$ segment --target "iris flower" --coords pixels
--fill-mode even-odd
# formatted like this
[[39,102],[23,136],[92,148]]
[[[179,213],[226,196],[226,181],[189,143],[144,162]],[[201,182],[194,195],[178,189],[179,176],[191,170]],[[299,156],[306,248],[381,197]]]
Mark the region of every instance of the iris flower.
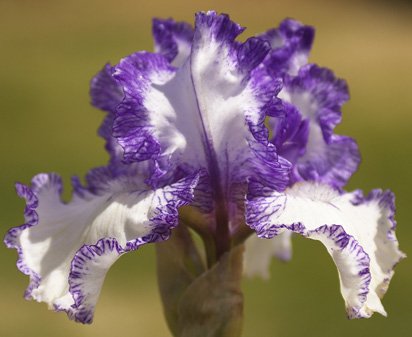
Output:
[[394,196],[390,191],[374,190],[365,196],[360,191],[346,192],[343,188],[361,160],[354,139],[334,134],[334,129],[341,119],[341,106],[349,98],[346,82],[338,78],[329,70],[307,62],[314,35],[314,29],[287,18],[278,28],[240,42],[236,39],[245,29],[227,17],[211,11],[197,13],[194,27],[171,19],[153,21],[155,53],[138,52],[124,58],[116,66],[106,65],[91,82],[92,104],[108,113],[98,133],[105,139],[110,158],[108,166],[91,169],[84,184],[74,177],[72,201],[66,203],[61,200],[62,184],[60,177],[54,173],[36,175],[29,186],[17,184],[17,195],[26,199],[25,224],[11,229],[6,235],[5,243],[19,252],[17,267],[31,278],[25,297],[46,303],[53,309],[66,312],[70,318],[83,323],[90,323],[103,281],[110,266],[122,255],[143,245],[168,239],[176,226],[188,226],[209,239],[207,256],[209,268],[237,244],[246,241],[245,274],[266,276],[270,257],[290,258],[290,237],[292,232],[323,243],[338,269],[341,289],[349,318],[370,317],[374,311],[386,315],[380,300],[386,291],[395,265],[402,257],[395,235]]

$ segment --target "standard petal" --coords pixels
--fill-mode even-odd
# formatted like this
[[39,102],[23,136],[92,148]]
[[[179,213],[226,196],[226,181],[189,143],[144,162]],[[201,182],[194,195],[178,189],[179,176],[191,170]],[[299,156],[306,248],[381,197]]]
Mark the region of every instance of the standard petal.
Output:
[[386,291],[393,272],[394,267],[404,255],[398,248],[398,243],[395,236],[394,205],[393,194],[388,191],[374,190],[366,198],[359,192],[340,194],[332,188],[326,185],[304,182],[296,184],[282,193],[272,192],[254,188],[254,196],[247,201],[247,223],[256,230],[259,237],[270,238],[285,231],[295,232],[311,239],[322,241],[338,268],[342,294],[344,298],[349,318],[370,317],[374,311],[386,315],[380,300]]
[[182,66],[189,56],[191,51],[191,44],[193,39],[194,31],[190,24],[183,22],[177,22],[172,19],[157,19],[153,19],[152,29],[155,45],[155,52],[164,55],[172,65],[178,67]]
[[300,70],[298,76],[286,81],[278,97],[285,103],[285,117],[273,119],[271,123],[274,133],[273,143],[279,148],[279,153],[292,161],[294,181],[307,180],[314,180],[340,188],[344,186],[353,173],[357,170],[360,160],[360,156],[356,142],[351,138],[334,134],[334,129],[341,120],[341,107],[349,98],[348,90],[345,81],[336,78],[330,70],[313,65],[307,65]]
[[117,107],[123,99],[123,93],[122,89],[113,77],[113,68],[110,64],[106,64],[100,72],[91,80],[90,89],[91,103],[97,108],[107,112],[107,113],[97,133],[106,140],[106,149],[110,155],[111,162],[118,163],[122,160],[123,154],[123,150],[112,135],[113,122],[115,113]]
[[188,204],[193,197],[193,189],[197,181],[197,176],[188,177],[168,186],[154,190],[150,189],[141,181],[131,180],[125,177],[105,182],[106,188],[101,188],[98,195],[84,190],[81,195],[75,194],[72,201],[66,204],[60,200],[61,188],[61,180],[56,174],[41,174],[34,177],[31,187],[18,184],[17,191],[20,196],[26,199],[25,224],[11,229],[6,236],[5,243],[10,248],[16,248],[19,254],[18,267],[24,273],[30,276],[30,284],[26,292],[26,298],[31,298],[48,304],[50,308],[66,311],[71,319],[84,323],[91,323],[96,302],[107,270],[122,254],[136,249],[143,244],[167,239],[171,229],[177,225],[178,207]]
[[283,110],[285,114],[279,118],[269,118],[269,126],[272,130],[274,135],[272,141],[276,147],[278,154],[284,157],[292,163],[296,163],[300,157],[301,157],[305,154],[309,133],[309,120],[303,118],[295,106],[285,102],[283,102]]
[[122,89],[117,83],[112,76],[114,68],[110,64],[106,64],[103,68],[91,81],[90,85],[90,89],[91,103],[96,107],[112,114],[115,112],[116,108],[123,98],[123,94]]
[[209,173],[213,191],[224,198],[228,196],[231,186],[235,183],[244,182],[251,177],[262,177],[271,185],[281,189],[286,186],[288,179],[288,163],[277,157],[275,148],[268,140],[268,132],[264,124],[266,114],[275,110],[274,105],[279,104],[275,97],[280,88],[280,82],[272,79],[263,69],[257,69],[269,50],[268,43],[254,37],[242,44],[234,40],[244,29],[225,16],[209,12],[197,14],[191,53],[188,60],[178,69],[171,67],[167,59],[158,54],[140,53],[134,54],[122,60],[116,68],[114,76],[123,88],[125,99],[119,106],[114,126],[114,133],[125,151],[125,160],[129,162],[144,160],[151,158],[156,160],[164,171],[173,172],[177,168],[188,171],[203,168]]
[[292,19],[287,19],[282,22],[278,28],[270,30],[259,36],[259,37],[269,41],[272,49],[265,61],[265,65],[267,66],[271,73],[281,77],[294,76],[298,73],[299,69],[307,63],[309,54],[314,38],[315,32],[313,27],[304,25],[297,21]]
[[286,231],[276,236],[269,240],[260,238],[256,236],[252,236],[248,238],[245,245],[244,262],[244,274],[249,277],[258,276],[265,280],[269,279],[270,275],[269,271],[270,269],[270,262],[274,256],[283,261],[287,261],[290,260],[292,255],[291,238],[292,232]]

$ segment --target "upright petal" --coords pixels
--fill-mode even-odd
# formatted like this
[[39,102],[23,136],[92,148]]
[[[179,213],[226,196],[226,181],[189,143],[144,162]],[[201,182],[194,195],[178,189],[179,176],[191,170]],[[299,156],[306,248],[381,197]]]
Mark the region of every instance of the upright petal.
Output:
[[366,198],[359,192],[340,194],[330,187],[326,185],[302,182],[294,185],[283,193],[264,191],[256,187],[254,196],[247,201],[247,222],[257,233],[261,237],[269,239],[274,236],[286,231],[294,232],[323,243],[334,260],[339,272],[341,291],[345,301],[349,318],[370,317],[374,311],[386,315],[380,300],[386,291],[390,280],[393,274],[393,268],[404,255],[398,248],[398,243],[395,236],[394,205],[393,194],[388,191],[374,190]]
[[189,56],[191,51],[191,45],[193,38],[194,31],[190,24],[183,22],[177,22],[172,19],[153,19],[152,29],[155,43],[155,52],[163,55],[174,66],[178,67],[182,66]]
[[293,166],[293,177],[295,181],[306,180],[314,180],[337,187],[343,187],[351,176],[357,170],[360,160],[357,143],[351,138],[334,134],[334,128],[341,120],[341,107],[349,97],[347,86],[345,81],[336,78],[330,70],[313,65],[307,65],[301,69],[297,76],[286,81],[284,86],[279,95],[285,105],[286,116],[271,120],[271,126],[275,132],[273,142],[277,145],[280,154],[292,161]]
[[50,308],[66,311],[70,318],[83,323],[91,323],[95,306],[107,271],[110,267],[122,254],[136,249],[144,244],[168,239],[171,229],[177,225],[178,208],[190,202],[193,197],[193,189],[197,181],[197,176],[188,177],[168,186],[154,190],[149,189],[141,179],[130,179],[125,177],[105,182],[105,188],[101,188],[98,195],[84,190],[82,195],[75,194],[71,202],[65,204],[60,199],[62,186],[60,178],[54,174],[39,174],[33,178],[31,187],[17,184],[17,191],[20,196],[26,199],[25,224],[11,229],[5,237],[5,243],[10,248],[16,248],[19,254],[18,267],[24,273],[30,276],[30,283],[25,296],[48,304]]
[[121,88],[113,77],[113,68],[110,64],[106,64],[100,72],[91,80],[90,87],[91,104],[107,113],[104,120],[98,131],[99,135],[106,140],[106,149],[110,155],[111,162],[118,163],[122,160],[123,154],[123,150],[112,135],[113,122],[117,106],[119,105],[123,98],[123,92]]
[[282,115],[277,118],[270,118],[268,123],[273,132],[272,142],[276,147],[278,153],[293,164],[297,163],[299,158],[305,154],[309,135],[309,120],[303,117],[295,106],[287,102],[283,102],[283,106],[284,115]]
[[[264,124],[266,113],[274,110],[273,105],[279,104],[275,97],[280,88],[280,82],[274,80],[263,69],[257,69],[269,50],[268,43],[256,38],[249,39],[243,44],[234,40],[244,29],[225,16],[209,12],[197,14],[191,52],[187,61],[179,68],[173,68],[165,57],[157,54],[137,53],[122,60],[116,68],[114,76],[123,88],[125,98],[118,108],[114,128],[114,133],[125,152],[125,160],[129,162],[144,160],[151,158],[156,160],[164,172],[174,172],[176,168],[187,171],[202,168],[208,172],[214,193],[221,194],[223,198],[229,195],[232,184],[246,182],[249,177],[261,176],[272,186],[282,189],[287,185],[289,164],[277,156],[275,148],[268,140],[268,132]],[[256,174],[258,168],[262,174]]]
[[265,40],[269,41],[272,49],[265,61],[265,65],[269,68],[270,72],[280,77],[294,76],[298,73],[299,69],[307,63],[309,54],[314,38],[315,32],[313,27],[304,25],[297,21],[292,19],[285,19],[278,28],[269,30],[259,36]]

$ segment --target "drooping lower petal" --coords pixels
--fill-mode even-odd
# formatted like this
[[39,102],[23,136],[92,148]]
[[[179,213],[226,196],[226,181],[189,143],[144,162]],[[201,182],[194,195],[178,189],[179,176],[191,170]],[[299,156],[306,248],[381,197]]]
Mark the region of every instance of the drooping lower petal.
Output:
[[291,236],[292,232],[286,231],[276,236],[269,240],[260,238],[255,235],[248,238],[245,245],[244,262],[244,274],[249,277],[258,276],[266,280],[270,277],[269,271],[272,258],[275,257],[283,261],[287,261],[291,259],[292,252],[291,241]]
[[345,300],[348,316],[352,318],[369,317],[374,311],[386,315],[380,300],[386,291],[390,280],[393,274],[393,268],[404,255],[398,248],[398,243],[395,236],[394,205],[393,194],[388,191],[374,190],[366,198],[359,192],[340,194],[329,186],[313,183],[302,182],[296,184],[282,193],[254,188],[254,194],[247,202],[247,223],[254,229],[260,237],[269,239],[286,231],[291,231],[312,239],[321,241],[326,247],[338,268],[342,294]]
[[75,194],[71,202],[63,203],[60,198],[62,186],[60,178],[54,174],[39,174],[33,178],[31,187],[17,184],[17,191],[20,196],[26,199],[25,224],[11,229],[5,237],[5,243],[10,248],[16,248],[19,254],[18,267],[24,273],[30,276],[30,283],[25,296],[48,304],[50,308],[66,311],[71,319],[84,323],[90,323],[105,275],[109,268],[122,254],[135,249],[146,243],[155,242],[167,239],[171,229],[177,225],[178,208],[189,203],[193,197],[193,189],[197,181],[197,176],[188,177],[166,187],[151,191],[141,180],[131,180],[125,177],[105,182],[107,189],[99,189],[99,195],[83,190],[81,195]]

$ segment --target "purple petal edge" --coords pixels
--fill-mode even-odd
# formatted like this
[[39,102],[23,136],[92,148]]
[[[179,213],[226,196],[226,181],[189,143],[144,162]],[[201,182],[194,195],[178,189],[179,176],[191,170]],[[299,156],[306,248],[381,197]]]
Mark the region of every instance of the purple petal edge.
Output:
[[113,136],[117,138],[118,142],[124,150],[124,162],[129,163],[151,159],[156,159],[161,151],[161,146],[153,134],[153,128],[150,124],[147,110],[143,103],[145,93],[150,84],[150,76],[157,72],[172,72],[175,70],[170,65],[166,58],[159,54],[155,54],[144,52],[138,52],[123,59],[115,68],[114,77],[122,87],[125,95],[124,99],[118,107],[113,126]]
[[178,46],[175,39],[179,39],[189,44],[190,44],[193,38],[194,31],[191,25],[185,22],[177,22],[170,18],[168,19],[162,19],[154,18],[152,22],[152,31],[156,46],[160,54],[162,54],[170,63],[178,54]]
[[[297,21],[292,19],[286,19],[280,23],[279,28],[271,29],[258,36],[261,38],[271,42],[272,46],[272,50],[265,61],[265,65],[269,68],[270,72],[275,75],[287,78],[295,58],[299,52],[308,55],[312,46],[315,34],[315,30],[313,27],[304,25]],[[275,43],[270,41],[278,41]]]
[[[194,190],[199,180],[199,174],[195,173],[170,186],[165,187],[166,204],[156,208],[155,214],[150,220],[153,226],[153,230],[149,235],[126,242],[125,247],[121,247],[115,238],[103,238],[93,245],[83,245],[77,252],[72,261],[68,282],[69,290],[73,297],[75,304],[69,309],[64,308],[54,305],[55,311],[65,311],[69,318],[81,323],[88,324],[92,323],[94,307],[85,307],[82,302],[86,296],[82,290],[82,269],[86,267],[87,262],[102,255],[108,250],[116,250],[119,255],[135,250],[144,244],[163,241],[169,238],[172,229],[178,225],[178,208],[189,204],[193,199]],[[6,234],[4,242],[8,248],[15,248],[18,253],[17,267],[21,272],[30,277],[30,283],[24,294],[26,299],[32,299],[32,291],[38,287],[41,281],[41,277],[24,263],[23,251],[18,241],[18,237],[22,231],[36,225],[38,221],[38,215],[36,211],[38,204],[37,194],[47,185],[52,185],[59,196],[62,191],[62,180],[56,173],[46,174],[37,174],[33,179],[30,187],[19,183],[16,186],[17,194],[26,200],[25,215],[25,224],[12,228]]]
[[235,22],[230,20],[229,15],[225,14],[218,14],[214,11],[209,11],[207,12],[200,12],[196,13],[195,18],[195,35],[197,30],[200,30],[206,27],[210,28],[211,33],[217,41],[232,41],[240,34],[246,29]]
[[395,214],[396,210],[395,203],[395,197],[394,193],[390,190],[374,189],[365,196],[361,190],[356,190],[354,193],[354,197],[351,201],[353,205],[359,205],[367,203],[373,200],[378,200],[379,206],[383,208],[388,210],[387,218],[391,223],[391,228],[387,233],[387,237],[389,240],[397,242],[395,234],[397,223],[395,219]]
[[[309,238],[310,237],[317,234],[324,235],[329,239],[333,241],[338,250],[342,250],[348,247],[351,256],[355,257],[358,274],[360,278],[360,284],[357,295],[360,303],[362,304],[366,302],[369,291],[369,285],[371,281],[371,273],[369,269],[370,261],[369,255],[364,250],[354,237],[346,233],[346,232],[341,225],[323,225],[314,230],[307,230],[302,223],[294,223],[290,225],[282,224],[276,225],[276,228],[271,228],[270,233],[271,237],[275,236],[280,230],[285,229]],[[359,307],[355,307],[347,308],[347,314],[349,319],[358,318],[366,318],[371,316],[365,316],[360,312],[361,306]],[[270,239],[266,231],[257,232],[259,237]]]
[[[296,107],[304,121],[312,117],[312,123],[316,123],[320,127],[324,141],[327,146],[323,154],[324,158],[321,155],[311,154],[309,158],[296,159],[296,164],[293,170],[293,177],[292,181],[309,180],[313,180],[331,185],[337,188],[342,188],[357,169],[361,161],[360,155],[356,141],[349,137],[334,134],[334,129],[341,121],[342,114],[341,109],[342,105],[349,99],[349,93],[347,85],[345,81],[336,77],[332,71],[326,68],[322,68],[313,64],[309,64],[301,68],[298,75],[285,81],[285,88],[292,93],[306,93],[311,95],[317,106],[314,117],[304,116],[297,106]],[[309,138],[311,130],[309,124]]]
[[[370,269],[370,258],[363,248],[354,237],[346,232],[342,226],[338,224],[328,225],[323,225],[313,230],[307,230],[304,224],[300,222],[289,224],[272,224],[265,210],[271,208],[270,214],[281,211],[284,206],[284,201],[283,196],[280,192],[277,197],[270,199],[265,203],[261,201],[270,195],[270,190],[258,184],[251,184],[246,204],[246,222],[251,228],[255,230],[257,235],[262,238],[269,239],[277,235],[285,229],[306,237],[310,237],[315,234],[326,234],[329,239],[332,239],[338,249],[342,250],[348,247],[351,254],[357,262],[358,274],[361,280],[359,290],[357,295],[360,303],[364,304],[370,291],[369,287],[372,277]],[[382,216],[390,221],[392,225],[387,234],[387,239],[393,242],[397,245],[397,240],[395,234],[396,222],[394,218],[395,212],[394,194],[388,190],[374,189],[365,197],[362,191],[358,190],[353,193],[353,197],[351,201],[352,205],[359,205],[368,203],[372,201],[377,201],[379,206],[385,211]],[[380,286],[379,290],[373,289],[381,297],[385,294],[388,285],[393,275],[394,267],[406,256],[396,248],[398,257],[389,267],[385,272],[388,275]],[[371,314],[366,314],[361,311],[362,305],[357,307],[347,307],[347,314],[349,319],[360,318],[368,318]]]
[[17,267],[23,274],[28,275],[30,279],[29,284],[24,294],[25,299],[32,299],[32,291],[37,288],[40,283],[41,279],[39,275],[27,266],[24,262],[24,256],[23,251],[18,239],[21,232],[30,227],[35,226],[38,222],[38,216],[36,209],[38,206],[38,198],[36,194],[38,192],[47,184],[53,185],[57,193],[60,194],[63,188],[61,177],[54,173],[48,174],[41,173],[33,177],[30,187],[20,183],[16,183],[16,191],[19,197],[26,199],[26,204],[24,212],[25,222],[23,225],[11,228],[5,235],[4,242],[7,247],[16,249],[18,254]]

